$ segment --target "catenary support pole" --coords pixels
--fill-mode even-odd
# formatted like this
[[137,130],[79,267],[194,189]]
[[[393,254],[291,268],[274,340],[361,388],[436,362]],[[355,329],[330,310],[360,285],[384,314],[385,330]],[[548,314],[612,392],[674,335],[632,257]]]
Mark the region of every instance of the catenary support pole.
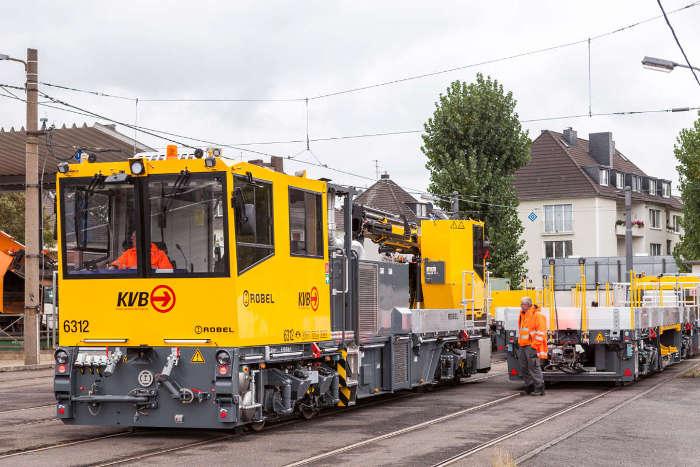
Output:
[[39,364],[39,329],[38,314],[41,301],[39,269],[40,261],[40,235],[39,218],[40,220],[38,141],[38,55],[37,50],[29,48],[27,52],[26,79],[26,161],[25,178],[25,268],[24,323],[24,361],[26,365]]

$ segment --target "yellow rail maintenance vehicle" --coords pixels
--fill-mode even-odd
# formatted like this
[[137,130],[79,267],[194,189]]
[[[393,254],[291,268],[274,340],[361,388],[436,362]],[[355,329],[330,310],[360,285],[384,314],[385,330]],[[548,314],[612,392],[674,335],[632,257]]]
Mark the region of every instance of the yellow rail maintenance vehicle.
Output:
[[[165,154],[143,154],[123,162],[99,163],[89,156],[77,164],[60,163],[57,177],[60,314],[54,383],[58,418],[69,424],[177,427],[226,428],[247,425],[259,430],[266,421],[300,415],[308,419],[324,408],[351,405],[362,398],[455,379],[490,368],[483,302],[483,223],[463,220],[423,221],[420,227],[353,203],[354,190],[298,175],[292,176],[259,163],[226,164],[217,148],[182,155],[171,145]],[[376,261],[363,259],[358,240],[365,238],[402,260]],[[347,227],[341,234],[334,226],[338,206]],[[422,249],[431,253],[429,260],[421,255]]]

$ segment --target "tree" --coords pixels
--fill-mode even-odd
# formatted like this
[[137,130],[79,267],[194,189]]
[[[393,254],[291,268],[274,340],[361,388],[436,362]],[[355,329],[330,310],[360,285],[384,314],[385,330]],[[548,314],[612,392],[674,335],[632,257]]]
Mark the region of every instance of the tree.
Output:
[[[430,170],[429,192],[448,197],[456,190],[459,197],[459,210],[471,218],[485,221],[487,236],[491,243],[491,268],[497,276],[510,278],[513,286],[519,286],[526,274],[527,254],[524,250],[523,227],[517,215],[517,197],[513,184],[515,171],[529,162],[531,142],[527,133],[522,130],[515,108],[516,102],[511,92],[505,93],[502,85],[495,80],[477,73],[476,81],[470,84],[456,80],[449,86],[445,95],[441,94],[433,115],[424,125],[423,143],[422,150],[428,160],[426,168]],[[438,202],[443,209],[449,209],[449,200]]]
[[[25,209],[25,198],[23,192],[9,192],[5,193],[0,193],[0,229],[13,237],[20,243],[24,243],[24,239],[25,219],[24,215]],[[46,248],[55,246],[53,221],[50,216],[44,214],[43,244]]]
[[700,118],[698,118],[692,128],[681,130],[674,146],[674,154],[679,163],[677,169],[679,176],[681,195],[683,203],[683,217],[681,222],[684,232],[679,243],[674,248],[673,254],[679,267],[683,271],[689,270],[684,261],[693,260],[700,260]]

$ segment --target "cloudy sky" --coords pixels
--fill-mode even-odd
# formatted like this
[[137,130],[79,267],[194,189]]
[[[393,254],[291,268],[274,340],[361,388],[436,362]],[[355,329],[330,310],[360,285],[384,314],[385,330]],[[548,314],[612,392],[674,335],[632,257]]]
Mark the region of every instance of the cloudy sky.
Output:
[[[403,2],[312,1],[222,2],[106,2],[74,1],[69,3],[26,1],[11,10],[5,4],[0,15],[0,53],[23,57],[28,46],[39,49],[40,81],[141,99],[137,107],[133,100],[101,97],[44,87],[52,96],[117,120],[139,125],[230,145],[269,141],[303,140],[307,129],[304,100],[277,102],[153,102],[145,99],[197,99],[218,98],[301,99],[471,64],[593,37],[659,15],[660,11],[654,0],[603,1],[475,2]],[[309,134],[312,139],[420,129],[434,108],[434,102],[452,80],[472,80],[478,71],[500,80],[518,99],[517,110],[522,120],[588,113],[588,49],[586,43],[357,92],[309,100]],[[598,113],[700,106],[700,88],[688,70],[678,69],[669,74],[645,70],[639,62],[646,55],[684,61],[663,18],[591,41],[592,111]],[[558,130],[572,125],[584,139],[589,132],[612,131],[618,148],[650,175],[676,180],[673,144],[679,130],[692,125],[696,112],[615,117],[573,118],[523,123],[533,139],[544,129]],[[375,178],[375,161],[403,186],[424,190],[428,181],[419,133],[388,136],[311,142],[312,153],[302,152],[297,158]],[[669,16],[692,63],[700,66],[700,5]],[[0,97],[0,127],[21,126],[24,120],[24,104]],[[39,114],[55,125],[93,123],[95,119],[43,107]],[[296,155],[306,147],[303,143],[240,146],[248,149],[283,155]],[[365,186],[369,180],[311,167],[310,176],[327,176],[337,182]],[[18,65],[0,62],[0,83],[21,84],[24,78]],[[694,0],[662,0],[667,12],[689,4]],[[140,133],[137,138],[156,148],[168,143]],[[256,158],[254,154],[226,148],[226,156]],[[302,163],[288,161],[287,170],[310,168]],[[121,127],[120,131],[133,136],[133,130]]]

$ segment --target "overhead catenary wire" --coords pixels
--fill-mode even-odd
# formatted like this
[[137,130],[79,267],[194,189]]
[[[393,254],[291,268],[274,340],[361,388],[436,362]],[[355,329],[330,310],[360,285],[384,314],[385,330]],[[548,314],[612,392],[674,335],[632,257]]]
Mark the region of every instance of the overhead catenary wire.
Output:
[[[274,155],[266,152],[245,148],[241,146],[301,143],[306,141],[298,139],[250,142],[244,143],[222,143],[152,128],[125,123],[71,104],[40,92],[45,97],[55,103],[69,108],[60,107],[45,103],[40,103],[42,106],[93,118],[100,118],[155,137],[177,143],[190,148],[194,148],[194,146],[167,138],[160,136],[165,135],[238,150],[265,156]],[[676,107],[657,109],[649,109],[591,113],[590,117],[615,116],[627,116],[657,113],[673,113],[700,110],[700,105],[695,106]],[[405,130],[333,136],[329,137],[309,138],[310,142],[332,141],[339,140],[421,133],[425,130],[414,129],[416,130]],[[553,120],[589,117],[588,113],[584,113],[527,119],[522,119],[521,123],[539,122]],[[0,95],[0,97],[13,98],[25,102],[23,98]],[[5,85],[0,84],[0,89]]]
[[476,67],[515,59],[538,54],[582,44],[590,44],[590,42],[624,32],[639,26],[671,15],[694,7],[700,4],[699,0],[659,15],[654,16],[595,35],[590,35],[585,38],[521,52],[473,63],[435,71],[406,76],[372,84],[318,94],[310,97],[251,97],[229,98],[225,97],[199,98],[143,97],[127,97],[99,91],[87,90],[59,84],[44,82],[39,84],[70,91],[91,94],[103,97],[109,97],[132,100],[138,99],[143,102],[202,102],[206,103],[221,102],[303,102],[307,100],[315,100],[377,88],[440,75]]
[[[330,166],[319,161],[315,162],[295,159],[295,156],[289,156],[245,149],[241,150],[261,155],[272,157],[281,157],[287,160],[328,170],[332,172],[338,173],[362,179],[367,181],[376,182],[375,178],[354,172]],[[84,115],[100,118],[128,127],[132,126],[119,121],[64,102],[42,93],[47,98],[56,103],[78,109],[77,111]],[[457,198],[466,203],[503,208],[517,208],[517,205],[510,205],[487,202],[464,195],[458,195]],[[442,195],[431,193],[426,191],[399,185],[403,189],[412,194],[428,195],[432,197],[448,201],[452,198],[452,195]],[[213,144],[222,147],[227,147],[235,149],[241,149],[233,145],[224,144],[192,137],[169,132],[163,132],[165,134],[181,138]],[[135,127],[140,131],[181,145],[189,148],[196,149],[194,147],[150,132],[161,132],[163,130],[147,129],[143,127]],[[103,152],[112,151],[112,149],[104,148],[81,148],[84,149]],[[233,160],[237,159],[227,156],[222,156],[224,159]],[[616,115],[631,113],[616,112]],[[82,149],[75,146],[69,146],[73,149]],[[296,155],[306,152],[305,149]],[[69,110],[58,107],[59,110]],[[51,144],[55,147],[59,147],[59,145]]]
[[672,25],[671,24],[667,14],[664,9],[661,0],[657,0],[658,4],[666,23],[670,30],[676,43],[682,54],[686,62],[698,85],[700,85],[700,79],[697,74],[694,67],[691,64],[685,51],[682,46]]

